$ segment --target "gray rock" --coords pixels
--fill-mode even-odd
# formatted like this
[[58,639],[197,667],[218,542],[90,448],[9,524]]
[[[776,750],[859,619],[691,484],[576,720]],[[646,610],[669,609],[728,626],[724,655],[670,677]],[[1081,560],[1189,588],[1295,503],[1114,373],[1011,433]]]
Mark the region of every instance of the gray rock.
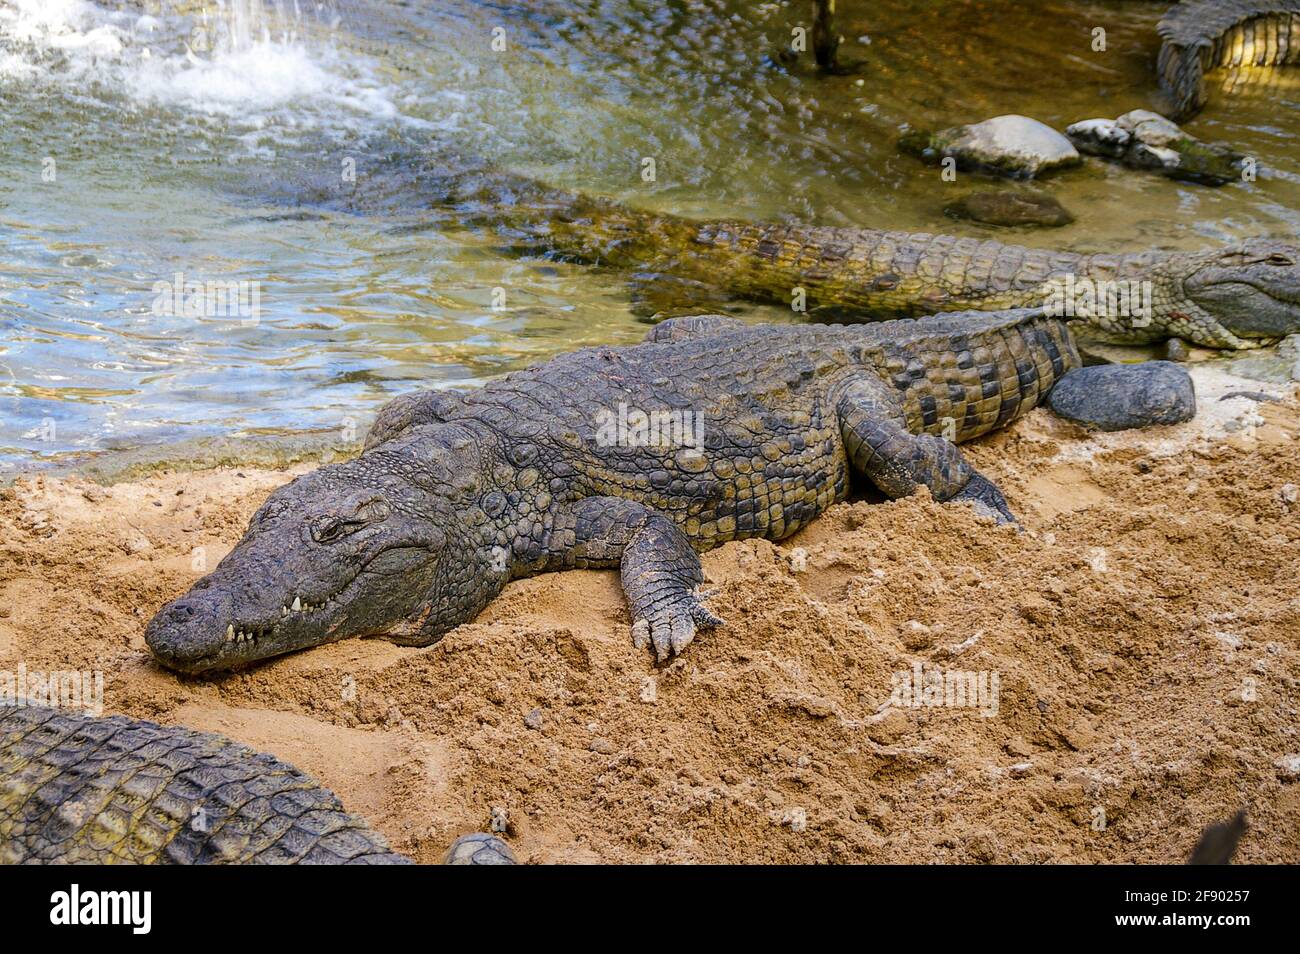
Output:
[[1048,397],[1048,405],[1054,413],[1081,424],[1107,431],[1181,423],[1189,420],[1195,415],[1196,403],[1193,381],[1187,371],[1179,365],[1165,361],[1152,361],[1134,365],[1111,364],[1086,367],[1069,372],[1054,386]]
[[1170,147],[1188,136],[1178,125],[1160,114],[1151,111],[1138,109],[1121,116],[1116,121],[1119,128],[1129,133],[1134,139],[1153,147]]
[[955,158],[960,168],[1018,177],[1033,177],[1059,169],[1077,165],[1082,161],[1078,151],[1068,139],[1052,128],[1036,120],[1020,115],[1004,115],[975,124],[953,127],[933,134],[911,133],[900,140],[900,148],[934,161],[949,157]]
[[998,226],[1036,226],[1059,227],[1073,222],[1075,217],[1054,198],[1041,193],[1010,191],[978,192],[967,195],[945,207],[945,212],[952,216]]
[[1090,119],[1073,124],[1066,129],[1066,135],[1081,153],[1119,159],[1125,155],[1132,141],[1131,133],[1121,128],[1116,120],[1106,119]]
[[1240,177],[1245,157],[1224,145],[1202,141],[1190,135],[1164,116],[1147,110],[1134,110],[1116,119],[1090,119],[1068,126],[1065,134],[1080,152],[1118,160],[1131,167],[1153,171],[1177,179],[1211,185],[1221,185]]
[[1190,350],[1185,342],[1180,338],[1174,337],[1168,339],[1165,343],[1165,358],[1170,361],[1182,363],[1190,361],[1191,357]]

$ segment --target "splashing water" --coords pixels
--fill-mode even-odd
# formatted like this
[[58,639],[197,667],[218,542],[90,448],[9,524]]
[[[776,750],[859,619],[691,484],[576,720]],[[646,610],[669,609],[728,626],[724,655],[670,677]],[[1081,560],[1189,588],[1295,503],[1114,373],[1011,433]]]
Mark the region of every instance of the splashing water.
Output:
[[91,90],[107,100],[118,94],[141,106],[178,107],[209,115],[218,114],[240,125],[263,126],[288,108],[294,125],[344,124],[351,118],[390,120],[399,116],[391,87],[379,79],[377,65],[358,55],[341,56],[333,42],[333,31],[340,21],[330,5],[318,5],[312,15],[304,17],[296,3],[226,0],[197,5],[144,4],[140,10],[106,10],[83,0],[8,0],[0,6],[0,83],[90,84]]
[[[841,11],[842,31],[871,61],[860,76],[822,77],[770,61],[810,6],[805,2],[614,0],[352,0],[259,0],[0,0],[0,391],[0,476],[39,461],[196,437],[358,433],[384,399],[417,387],[467,385],[583,345],[631,343],[645,334],[631,312],[627,274],[517,257],[437,203],[440,178],[467,167],[519,171],[563,189],[606,194],[637,207],[685,215],[938,231],[1088,252],[1194,247],[1250,235],[1293,236],[1300,225],[1300,99],[1281,94],[1256,104],[1222,97],[1197,119],[1193,132],[1260,157],[1261,180],[1213,191],[1119,170],[1099,161],[1040,185],[1078,214],[1076,223],[1051,234],[999,234],[943,216],[950,195],[930,169],[895,151],[900,124],[933,128],[1014,111],[1056,125],[1153,105],[1155,25],[1163,7],[1109,0],[1043,5],[1014,0],[880,0]],[[158,313],[155,288],[181,275],[208,287],[229,282],[258,289],[261,316],[250,323],[224,314]],[[1105,16],[1113,50],[1104,59],[1086,53],[1088,17]],[[791,320],[789,309],[743,310],[752,320]],[[644,157],[657,159],[658,181],[642,179]]]

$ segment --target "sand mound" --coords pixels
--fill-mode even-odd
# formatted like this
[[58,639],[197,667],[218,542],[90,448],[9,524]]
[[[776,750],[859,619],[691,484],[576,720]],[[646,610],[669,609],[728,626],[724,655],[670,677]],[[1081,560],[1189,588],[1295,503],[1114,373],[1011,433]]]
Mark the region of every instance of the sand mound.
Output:
[[[1003,487],[1026,533],[979,522],[969,510],[924,500],[842,504],[790,541],[728,544],[703,559],[728,626],[706,635],[663,669],[633,647],[615,573],[555,574],[512,584],[481,618],[424,650],[354,639],[217,679],[181,679],[152,665],[141,637],[145,620],[227,551],[268,489],[296,474],[249,469],[163,474],[106,488],[77,479],[28,478],[0,496],[0,670],[103,670],[107,710],[222,732],[294,762],[319,777],[404,851],[433,862],[459,833],[484,828],[495,809],[524,861],[1182,862],[1203,826],[1247,805],[1252,820],[1239,857],[1252,862],[1300,862],[1300,767],[1296,688],[1300,670],[1300,502],[1300,404],[1215,399],[1234,383],[1198,368],[1203,416],[1177,428],[1092,437],[1041,412],[968,449],[972,460]],[[918,667],[998,687],[974,706],[912,705],[896,688]]]

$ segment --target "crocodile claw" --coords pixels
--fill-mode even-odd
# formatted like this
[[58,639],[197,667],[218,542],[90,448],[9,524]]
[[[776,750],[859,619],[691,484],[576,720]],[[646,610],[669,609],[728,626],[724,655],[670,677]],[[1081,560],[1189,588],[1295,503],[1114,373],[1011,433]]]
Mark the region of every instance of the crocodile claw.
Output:
[[633,643],[639,649],[644,649],[648,644],[653,646],[658,662],[663,662],[685,649],[693,640],[699,628],[709,628],[723,625],[724,621],[704,607],[696,595],[688,595],[668,605],[654,608],[646,616],[636,619],[632,627]]
[[1019,527],[1018,521],[1011,512],[1004,496],[996,485],[978,473],[973,473],[965,486],[957,494],[950,498],[950,502],[964,501],[972,504],[978,514],[992,517],[1000,524],[1009,524]]

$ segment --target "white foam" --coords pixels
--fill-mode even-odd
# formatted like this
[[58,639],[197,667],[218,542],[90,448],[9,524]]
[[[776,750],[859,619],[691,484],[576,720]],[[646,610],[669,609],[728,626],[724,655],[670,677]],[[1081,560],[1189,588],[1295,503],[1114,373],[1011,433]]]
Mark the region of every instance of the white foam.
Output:
[[233,124],[258,129],[278,119],[292,126],[354,125],[357,120],[384,122],[404,118],[396,103],[399,93],[377,78],[377,70],[368,58],[351,50],[345,56],[335,49],[326,27],[316,24],[323,35],[309,41],[298,38],[297,22],[282,22],[257,0],[236,0],[192,17],[137,15],[105,10],[83,0],[0,0],[0,83],[65,82],[83,89],[89,79],[145,105],[175,107],[227,118]]
[[259,42],[246,49],[205,58],[145,58],[127,78],[127,88],[134,97],[143,102],[179,105],[202,112],[223,114],[234,119],[253,120],[257,114],[295,105],[307,112],[334,106],[383,120],[399,114],[386,89],[363,76],[348,76],[333,70],[339,66],[332,55],[297,45]]

